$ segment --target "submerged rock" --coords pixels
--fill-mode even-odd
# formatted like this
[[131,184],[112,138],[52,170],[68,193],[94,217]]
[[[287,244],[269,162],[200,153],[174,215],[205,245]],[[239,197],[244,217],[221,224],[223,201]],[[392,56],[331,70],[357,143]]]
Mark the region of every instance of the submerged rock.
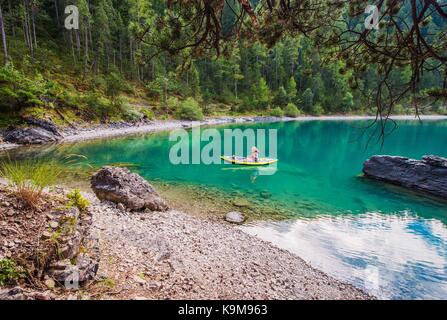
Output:
[[242,224],[246,219],[244,215],[242,213],[234,211],[235,212],[230,212],[225,215],[225,220],[228,222],[238,224]]
[[250,207],[250,202],[244,198],[241,197],[237,197],[233,199],[232,204],[237,207]]
[[132,210],[140,210],[149,209],[153,211],[167,211],[169,208],[165,201],[164,201],[150,184],[138,174],[132,173],[127,168],[109,167],[104,167],[94,175],[91,180],[91,187],[92,189],[100,200],[104,200],[111,201],[115,203],[121,203],[128,208]]
[[53,133],[42,128],[36,127],[27,127],[23,128],[15,128],[7,131],[3,139],[8,142],[27,145],[32,144],[40,144],[58,142],[62,137]]
[[389,156],[373,156],[364,163],[363,171],[366,176],[379,180],[416,190],[422,191],[437,196],[442,197],[447,199],[447,159],[436,156],[425,156],[420,160],[411,159],[403,157]]

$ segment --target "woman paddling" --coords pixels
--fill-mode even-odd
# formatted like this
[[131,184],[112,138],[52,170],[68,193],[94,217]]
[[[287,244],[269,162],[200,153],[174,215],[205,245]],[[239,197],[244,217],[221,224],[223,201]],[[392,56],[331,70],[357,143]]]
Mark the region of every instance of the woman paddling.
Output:
[[253,146],[251,150],[251,155],[247,158],[250,160],[256,162],[258,162],[259,158],[259,151],[256,146]]

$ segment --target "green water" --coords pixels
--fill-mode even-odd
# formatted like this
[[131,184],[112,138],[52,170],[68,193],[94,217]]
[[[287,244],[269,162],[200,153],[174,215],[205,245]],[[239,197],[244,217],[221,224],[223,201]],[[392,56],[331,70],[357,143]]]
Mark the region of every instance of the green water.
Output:
[[138,164],[132,169],[150,180],[157,179],[197,185],[218,187],[223,192],[237,191],[248,197],[259,197],[260,192],[271,193],[271,200],[285,208],[294,216],[293,221],[256,223],[245,227],[246,231],[256,234],[296,253],[316,266],[340,279],[351,282],[383,298],[447,298],[447,205],[427,197],[411,193],[399,188],[368,180],[360,176],[363,162],[373,154],[397,155],[416,158],[429,154],[447,157],[447,122],[441,121],[420,123],[416,121],[399,122],[399,128],[386,137],[383,147],[373,141],[367,144],[371,131],[364,132],[368,121],[298,121],[294,122],[227,126],[227,128],[277,129],[278,155],[279,161],[276,174],[264,175],[255,168],[247,168],[221,164],[174,165],[169,162],[169,152],[174,142],[170,142],[167,133],[154,134],[74,144],[51,150],[38,150],[38,154],[52,157],[56,153],[85,155],[90,163],[96,166],[120,162]]

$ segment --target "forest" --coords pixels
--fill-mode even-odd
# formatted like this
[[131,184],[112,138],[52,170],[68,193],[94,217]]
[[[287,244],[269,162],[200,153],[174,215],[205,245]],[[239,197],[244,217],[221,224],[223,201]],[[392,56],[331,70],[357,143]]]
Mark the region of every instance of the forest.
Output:
[[[387,60],[383,57],[367,58],[354,52],[348,54],[337,49],[346,38],[341,37],[348,30],[362,30],[367,16],[363,9],[367,1],[338,1],[336,21],[329,27],[323,12],[309,14],[308,32],[301,25],[285,26],[264,11],[271,2],[239,0],[217,1],[109,0],[0,0],[0,26],[2,37],[0,80],[0,127],[18,122],[24,115],[51,116],[63,124],[81,120],[108,121],[123,120],[136,121],[142,118],[165,118],[199,119],[209,115],[232,114],[256,114],[282,116],[337,114],[377,114],[377,109],[388,108],[391,114],[413,114],[415,101],[420,104],[416,112],[447,114],[445,100],[428,98],[436,92],[441,97],[447,71],[443,55],[437,68],[426,66],[434,63],[427,54],[416,67],[414,56],[398,59]],[[447,21],[442,14],[438,15],[425,13],[429,8],[414,6],[408,1],[389,1],[387,5],[403,26],[410,24],[413,7],[421,12],[420,35],[437,50],[444,50]],[[79,10],[79,28],[67,29],[66,21],[72,12],[65,10],[71,4]],[[380,29],[369,32],[378,43],[389,40],[381,21]],[[383,69],[387,69],[385,86],[389,92],[372,102],[383,82]],[[340,32],[338,41],[318,41],[326,35],[333,34],[334,24]],[[190,44],[189,40],[197,38],[205,19],[206,30],[197,42]],[[271,10],[279,16],[285,12],[281,2]],[[292,1],[296,5],[311,6],[312,1]],[[398,98],[392,98],[390,88],[396,88]],[[211,8],[219,11],[218,15],[208,15]],[[321,29],[313,35],[312,23]],[[357,15],[351,15],[354,5],[358,5]],[[258,27],[256,36],[249,32]],[[294,12],[289,0],[289,13]],[[378,105],[387,99],[392,102]],[[359,65],[355,58],[364,60]],[[316,1],[325,4],[330,1]]]

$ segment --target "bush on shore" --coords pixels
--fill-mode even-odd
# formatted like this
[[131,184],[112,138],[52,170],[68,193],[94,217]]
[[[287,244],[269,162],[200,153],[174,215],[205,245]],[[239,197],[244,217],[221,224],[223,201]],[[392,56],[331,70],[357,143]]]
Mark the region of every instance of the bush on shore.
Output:
[[181,102],[177,110],[176,114],[179,119],[186,120],[202,120],[204,117],[203,112],[197,101],[193,98],[191,97]]
[[279,107],[277,107],[270,110],[270,115],[276,117],[283,117],[284,115],[284,111]]
[[284,114],[289,117],[296,117],[300,115],[301,113],[300,111],[294,103],[288,103],[284,110]]

